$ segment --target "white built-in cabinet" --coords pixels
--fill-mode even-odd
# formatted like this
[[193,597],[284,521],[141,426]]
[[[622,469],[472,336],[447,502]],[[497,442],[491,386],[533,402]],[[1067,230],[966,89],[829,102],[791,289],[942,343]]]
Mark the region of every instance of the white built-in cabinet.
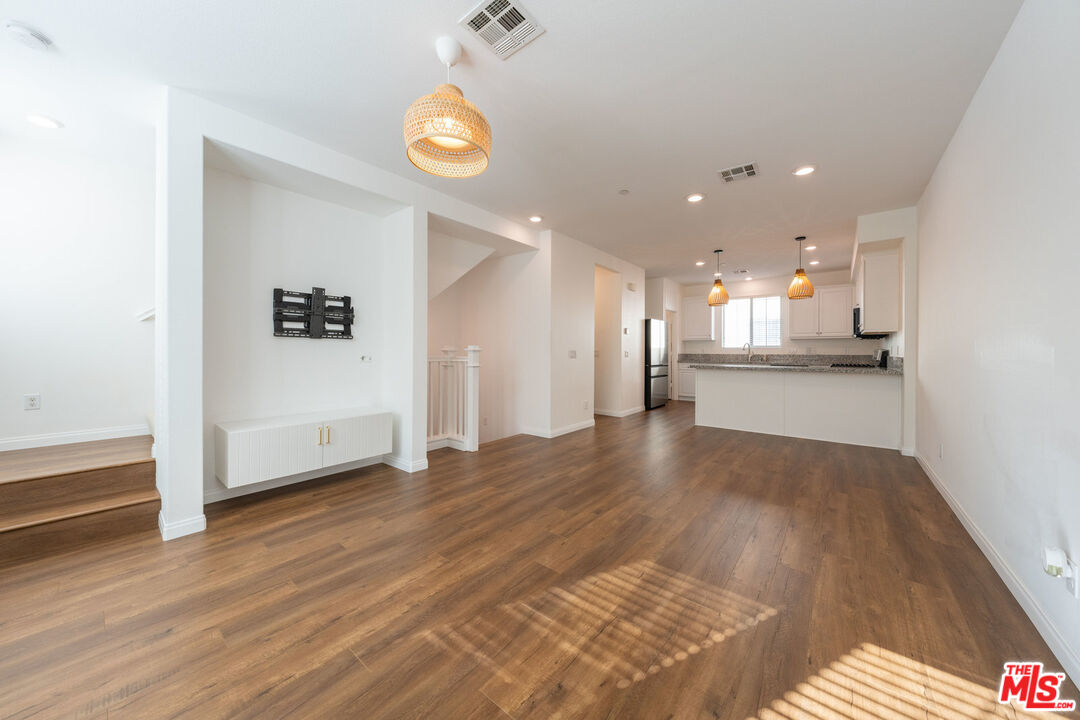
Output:
[[870,333],[892,333],[900,330],[901,307],[901,262],[900,247],[862,254],[859,258],[857,267],[856,300],[857,306],[861,308],[861,332]]
[[682,340],[700,340],[711,341],[715,339],[714,308],[708,305],[706,297],[688,297],[683,299],[682,310]]
[[789,328],[789,337],[793,339],[848,338],[853,337],[853,289],[851,285],[817,286],[811,298],[788,301]]
[[695,399],[695,391],[696,370],[692,368],[680,368],[678,374],[678,397],[686,399]]
[[345,410],[253,420],[220,423],[215,426],[215,474],[220,482],[230,488],[251,484],[380,456],[392,452],[392,414],[386,411],[370,408],[355,408]]

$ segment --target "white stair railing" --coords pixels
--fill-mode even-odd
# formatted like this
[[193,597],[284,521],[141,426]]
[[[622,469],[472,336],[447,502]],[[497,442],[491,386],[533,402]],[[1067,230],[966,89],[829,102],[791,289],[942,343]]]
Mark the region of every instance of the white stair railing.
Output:
[[428,358],[428,401],[427,446],[429,450],[446,447],[467,451],[478,450],[479,426],[479,346],[471,345],[466,348],[466,356],[454,357],[455,348],[443,347],[443,357]]

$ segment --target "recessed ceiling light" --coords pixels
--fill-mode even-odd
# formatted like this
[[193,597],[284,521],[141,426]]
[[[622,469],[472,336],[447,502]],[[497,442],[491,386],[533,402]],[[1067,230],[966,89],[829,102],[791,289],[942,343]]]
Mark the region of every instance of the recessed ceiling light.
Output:
[[812,165],[806,165],[795,168],[792,172],[795,176],[805,176],[811,174],[816,171],[816,166]]
[[808,251],[812,251],[817,249],[816,245],[812,245],[804,248],[804,250]]
[[542,221],[543,217],[538,215],[534,215],[529,218],[530,221],[534,223],[538,223]]
[[51,117],[39,114],[28,114],[26,117],[26,121],[35,126],[48,129],[59,129],[64,127],[63,123]]
[[817,260],[813,260],[809,262],[809,265],[813,266],[818,264],[821,262]]
[[695,264],[697,266],[702,266],[706,263],[703,261],[696,261]]
[[753,277],[748,277],[744,278],[745,281],[749,281],[753,280]]
[[623,188],[618,190],[618,194],[624,196],[629,194],[630,190],[626,188]]
[[705,195],[700,193],[692,193],[686,197],[686,200],[691,203],[698,203],[704,199]]

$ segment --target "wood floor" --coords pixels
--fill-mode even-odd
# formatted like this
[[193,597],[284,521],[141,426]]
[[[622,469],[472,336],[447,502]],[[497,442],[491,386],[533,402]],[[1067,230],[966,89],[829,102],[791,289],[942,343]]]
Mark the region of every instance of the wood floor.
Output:
[[[819,720],[1016,717],[992,698],[1005,660],[1036,659],[1060,669],[1029,621],[913,460],[890,451],[693,427],[693,405],[675,404],[629,418],[597,418],[597,427],[552,440],[521,436],[487,444],[475,455],[445,449],[430,454],[430,470],[411,475],[383,466],[209,506],[207,532],[164,544],[152,532],[59,556],[0,568],[0,718],[701,718]],[[1078,697],[1071,682],[1064,697]]]

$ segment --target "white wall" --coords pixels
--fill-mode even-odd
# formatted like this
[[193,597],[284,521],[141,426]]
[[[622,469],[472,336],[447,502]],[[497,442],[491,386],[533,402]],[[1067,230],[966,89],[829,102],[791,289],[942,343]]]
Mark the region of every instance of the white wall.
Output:
[[595,413],[617,413],[621,405],[621,392],[622,343],[621,274],[606,269],[600,266],[594,266],[594,397],[593,404]]
[[[769,295],[780,295],[781,301],[782,345],[776,348],[770,348],[767,352],[781,354],[871,354],[881,346],[881,340],[847,339],[813,339],[809,340],[791,339],[789,329],[789,302],[786,292],[792,276],[756,279],[751,281],[735,280],[726,281],[725,286],[732,298]],[[722,311],[716,308],[715,341],[680,341],[680,353],[739,353],[740,349],[724,348],[722,344],[721,324]],[[831,285],[850,284],[850,273],[846,270],[816,273],[810,271],[808,275],[815,287]],[[682,286],[682,298],[699,297],[703,304],[713,284]]]
[[[563,235],[549,231],[542,235],[549,237],[552,245],[551,288],[551,434],[556,435],[591,425],[593,421],[594,279],[594,266],[600,265],[621,274],[621,324],[628,331],[621,335],[621,351],[619,407],[612,409],[623,415],[643,409],[643,322],[645,315],[645,282],[643,269]],[[577,357],[569,357],[572,350]]]
[[[4,337],[0,365],[0,450],[59,442],[75,442],[122,434],[145,433],[153,408],[153,321],[140,322],[135,315],[153,306],[154,218],[152,169],[79,154],[70,147],[56,148],[46,140],[0,138],[0,241],[4,250],[0,262],[0,307],[4,307],[0,328]],[[37,411],[23,411],[23,394],[41,393],[43,406]]]
[[919,291],[917,456],[926,465],[1072,677],[1080,676],[1080,603],[1065,592],[1064,582],[1050,578],[1041,570],[1040,551],[1045,545],[1058,545],[1080,561],[1080,443],[1080,383],[1076,288],[1080,254],[1080,171],[1080,41],[1080,4],[1070,0],[1027,0],[1021,10],[919,203]]
[[650,278],[645,281],[646,304],[645,309],[647,318],[665,320],[665,311],[680,312],[681,296],[682,289],[679,284],[669,278]]
[[[378,404],[382,347],[383,298],[380,285],[381,219],[357,211],[209,168],[204,180],[204,316],[203,333],[204,489],[207,500],[216,500],[245,489],[226,490],[214,477],[214,425],[219,422]],[[352,340],[273,337],[271,302],[273,288],[308,291],[314,286],[324,287],[328,294],[350,294],[356,314]],[[370,364],[360,361],[364,355],[375,358]]]

